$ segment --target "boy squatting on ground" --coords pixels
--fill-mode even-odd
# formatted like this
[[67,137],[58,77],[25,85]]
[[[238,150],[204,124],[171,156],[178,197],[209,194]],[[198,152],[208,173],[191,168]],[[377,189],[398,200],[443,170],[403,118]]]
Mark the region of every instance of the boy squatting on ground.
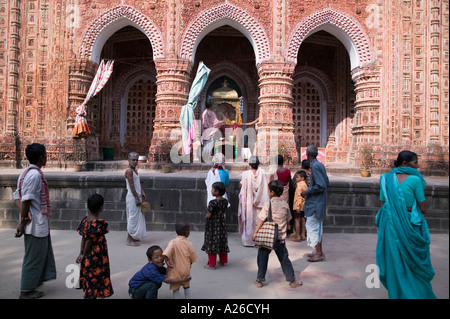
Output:
[[166,276],[166,268],[164,267],[164,258],[162,248],[156,245],[152,245],[147,251],[148,263],[131,278],[129,282],[129,295],[134,299],[157,299],[158,290],[161,286],[163,282],[170,284],[174,284],[186,282],[191,280],[191,276],[187,275],[180,279],[168,278]]

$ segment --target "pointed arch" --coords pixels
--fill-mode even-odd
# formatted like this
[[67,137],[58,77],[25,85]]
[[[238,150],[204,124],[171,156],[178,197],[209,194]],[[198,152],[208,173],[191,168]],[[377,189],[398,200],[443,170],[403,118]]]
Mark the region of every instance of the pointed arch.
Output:
[[181,47],[179,53],[179,57],[190,60],[193,64],[197,46],[208,33],[217,28],[224,25],[228,25],[236,29],[245,35],[250,42],[254,50],[257,64],[262,61],[270,59],[270,55],[269,39],[261,23],[246,11],[230,3],[223,3],[202,12],[193,20],[187,28],[182,38]]
[[369,39],[363,28],[356,19],[341,12],[329,8],[318,11],[299,22],[292,32],[287,45],[286,58],[288,61],[296,63],[298,51],[302,42],[310,35],[321,30],[328,32],[338,38],[346,48],[349,55],[352,70],[367,64],[373,62],[374,58],[373,50],[370,44]]
[[129,86],[129,83],[134,81],[133,79],[142,75],[146,75],[156,83],[156,70],[152,70],[148,68],[143,68],[139,66],[128,70],[128,71],[120,76],[116,81],[116,85],[114,91],[114,95],[116,100],[120,100],[124,97],[127,90],[127,86]]
[[79,52],[80,57],[99,63],[101,51],[104,45],[111,35],[125,26],[132,26],[139,30],[147,36],[152,46],[154,59],[164,56],[164,49],[162,35],[160,31],[148,17],[135,8],[127,5],[120,5],[105,11],[93,21],[86,31],[83,38]]

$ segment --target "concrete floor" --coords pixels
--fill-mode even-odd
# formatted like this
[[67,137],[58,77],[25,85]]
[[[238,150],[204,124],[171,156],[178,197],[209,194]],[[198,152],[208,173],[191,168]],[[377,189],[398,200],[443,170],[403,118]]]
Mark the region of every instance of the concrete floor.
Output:
[[[297,278],[303,282],[303,286],[295,289],[288,288],[275,253],[271,252],[265,286],[257,289],[254,284],[257,270],[256,260],[257,248],[242,247],[239,233],[229,233],[229,264],[223,267],[218,266],[215,271],[202,268],[207,263],[207,255],[200,249],[203,242],[204,232],[192,232],[189,238],[193,243],[200,260],[192,265],[191,298],[197,299],[388,299],[387,290],[380,284],[380,288],[367,288],[366,281],[371,282],[375,260],[376,234],[337,234],[325,233],[323,242],[326,261],[310,264],[304,255],[312,251],[305,242],[287,242],[287,247]],[[144,238],[140,247],[125,246],[126,232],[112,231],[106,235],[108,243],[113,286],[115,293],[110,299],[128,299],[128,281],[147,261],[145,253],[148,247],[154,244],[160,245],[164,249],[170,239],[175,238],[175,232],[148,232],[148,237]],[[75,231],[65,230],[52,230],[52,239],[58,274],[58,278],[38,288],[46,293],[43,299],[82,299],[82,290],[66,288],[66,280],[72,272],[66,272],[66,267],[74,263],[79,251],[80,237]],[[17,299],[20,292],[21,265],[24,252],[23,239],[14,238],[15,229],[0,229],[0,299]],[[431,234],[431,260],[436,273],[432,283],[434,291],[438,298],[449,299],[449,234]],[[172,293],[166,283],[159,290],[159,299],[172,299]]]

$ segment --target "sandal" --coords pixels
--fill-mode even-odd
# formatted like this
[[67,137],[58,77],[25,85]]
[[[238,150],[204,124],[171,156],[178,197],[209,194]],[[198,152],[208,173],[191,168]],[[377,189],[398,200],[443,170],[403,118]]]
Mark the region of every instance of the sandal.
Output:
[[303,285],[303,282],[301,281],[297,281],[293,280],[295,281],[290,282],[289,286],[291,287],[289,288],[295,288],[299,287]]
[[34,291],[26,292],[21,292],[19,299],[37,299],[43,297],[45,295],[44,292],[35,290]]
[[213,267],[209,266],[209,264],[207,264],[203,267],[206,269],[215,270],[215,266]]
[[262,288],[263,287],[263,283],[259,281],[255,281],[256,287],[258,288]]
[[315,255],[313,255],[309,258],[306,260],[309,262],[319,262],[325,260],[325,255],[323,254],[319,256],[318,256],[314,254]]
[[140,243],[136,241],[128,241],[127,240],[126,245],[134,247],[136,247],[140,246]]

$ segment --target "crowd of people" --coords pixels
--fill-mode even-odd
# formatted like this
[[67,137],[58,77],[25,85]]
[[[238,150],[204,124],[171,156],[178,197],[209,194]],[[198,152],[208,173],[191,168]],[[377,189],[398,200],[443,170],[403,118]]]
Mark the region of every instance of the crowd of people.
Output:
[[[308,256],[308,262],[318,262],[326,260],[323,250],[323,223],[326,216],[327,192],[329,182],[325,166],[317,160],[318,148],[312,145],[307,148],[307,160],[302,162],[302,169],[296,172],[292,178],[290,170],[283,166],[283,156],[277,156],[277,167],[269,173],[264,170],[256,156],[249,158],[250,169],[242,173],[238,212],[239,229],[243,246],[255,246],[255,237],[270,214],[278,226],[278,237],[273,249],[259,247],[257,257],[257,271],[255,283],[258,288],[263,287],[270,253],[274,250],[290,288],[298,288],[303,284],[295,275],[286,246],[285,240],[304,241],[314,250]],[[380,280],[387,289],[390,298],[435,298],[430,282],[434,275],[430,259],[430,234],[423,214],[427,212],[424,191],[426,184],[418,169],[418,155],[409,151],[402,151],[398,156],[394,169],[380,177],[380,200],[382,205],[374,221],[379,228],[376,257],[380,272]],[[22,266],[21,289],[20,299],[33,299],[42,297],[44,293],[35,289],[42,283],[56,278],[56,270],[50,234],[49,222],[51,207],[47,182],[41,169],[46,163],[45,145],[35,143],[28,145],[25,152],[30,164],[19,176],[16,191],[13,195],[20,212],[20,220],[15,237],[24,235],[25,253]],[[170,285],[174,298],[180,298],[180,288],[183,287],[185,299],[190,297],[191,264],[199,260],[194,247],[189,240],[190,226],[188,221],[177,221],[176,226],[177,237],[170,241],[165,250],[156,244],[147,249],[148,262],[128,281],[130,298],[157,298],[158,290],[164,282]],[[105,207],[102,195],[95,193],[88,197],[87,204],[90,213],[81,221],[77,231],[81,237],[80,252],[75,261],[80,264],[80,284],[86,299],[105,298],[115,294],[111,283],[107,241],[108,224],[100,215]],[[228,264],[229,249],[225,218],[229,203],[226,192],[230,177],[225,167],[225,158],[221,153],[213,157],[213,165],[205,181],[209,196],[206,204],[204,242],[201,248],[209,257],[204,269],[216,270],[217,256],[221,265]],[[142,237],[146,236],[145,219],[139,207],[146,199],[137,169],[138,153],[131,152],[128,158],[129,165],[124,176],[126,181],[127,245],[138,246]],[[292,234],[287,236],[292,223]]]

